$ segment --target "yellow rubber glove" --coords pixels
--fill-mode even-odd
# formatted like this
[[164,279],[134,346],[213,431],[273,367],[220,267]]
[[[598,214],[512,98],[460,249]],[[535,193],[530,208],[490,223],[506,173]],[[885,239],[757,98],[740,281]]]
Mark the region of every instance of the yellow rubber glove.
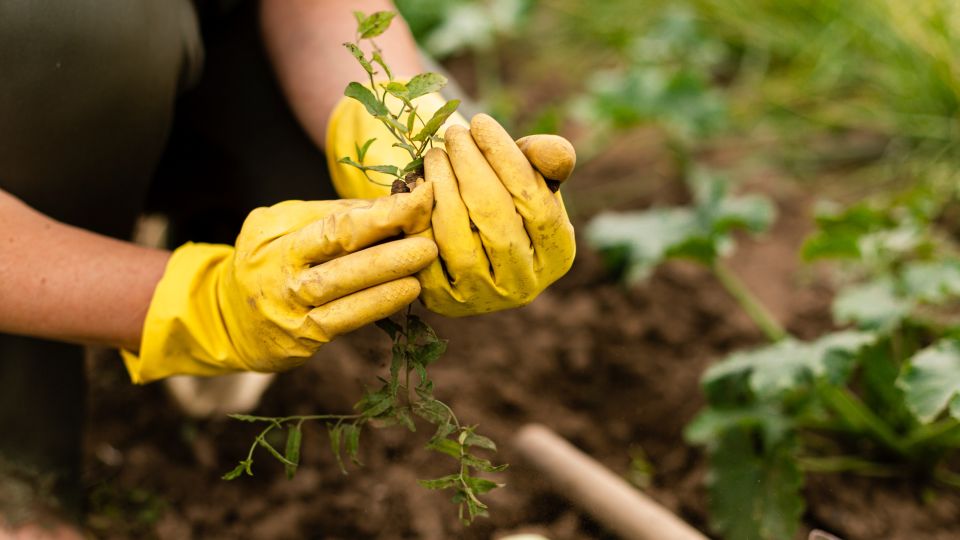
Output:
[[[364,160],[364,164],[405,166],[410,160],[410,155],[401,148],[392,146],[396,140],[380,121],[369,114],[361,103],[351,98],[343,97],[335,107],[328,124],[326,142],[326,156],[333,184],[338,194],[344,198],[373,198],[390,194],[393,177],[385,173],[369,172],[370,176],[379,183],[371,182],[360,169],[337,162],[342,157],[357,159],[356,145],[363,145],[368,139],[376,139],[369,149]],[[414,102],[420,118],[429,119],[447,100],[435,93],[419,97]],[[447,125],[469,125],[460,114],[455,112],[447,120],[438,133],[442,133]],[[387,106],[393,111],[398,111],[403,104],[396,98],[388,95]],[[414,131],[418,131],[424,124],[417,119]]]
[[421,235],[435,240],[440,252],[439,259],[417,274],[422,287],[421,299],[430,310],[449,316],[464,316],[521,306],[529,302],[570,268],[576,252],[574,233],[559,193],[552,193],[542,176],[530,163],[540,163],[542,170],[561,171],[557,180],[564,180],[572,169],[575,158],[572,147],[560,137],[522,140],[527,156],[501,126],[489,116],[481,114],[472,119],[469,130],[460,126],[451,126],[444,134],[446,151],[436,148],[425,155],[426,185],[433,185],[436,202],[432,218],[432,229]]
[[139,355],[123,352],[133,382],[144,383],[177,374],[214,375],[238,371],[276,372],[300,365],[322,345],[340,335],[395,313],[418,297],[421,287],[412,275],[436,259],[437,247],[427,238],[407,238],[377,244],[396,235],[420,233],[429,227],[433,199],[432,186],[424,184],[412,192],[373,200],[290,201],[253,211],[246,220],[234,248],[226,245],[187,244],[174,252],[157,287],[146,317]]

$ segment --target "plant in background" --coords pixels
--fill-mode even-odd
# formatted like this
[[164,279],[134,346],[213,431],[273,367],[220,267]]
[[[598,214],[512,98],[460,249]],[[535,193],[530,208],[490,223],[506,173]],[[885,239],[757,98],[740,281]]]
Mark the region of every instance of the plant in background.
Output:
[[833,317],[843,328],[810,341],[796,339],[783,330],[749,291],[720,265],[719,253],[729,253],[729,228],[735,226],[758,230],[769,223],[771,215],[759,198],[706,197],[695,188],[694,207],[598,216],[588,228],[588,240],[621,264],[630,280],[640,279],[667,257],[689,257],[708,266],[770,339],[770,345],[731,354],[708,369],[701,380],[708,406],[687,426],[686,439],[707,448],[710,459],[709,483],[712,527],[731,540],[790,538],[795,533],[805,505],[801,493],[806,472],[856,474],[885,477],[914,476],[947,486],[960,487],[960,474],[949,466],[960,450],[960,258],[942,227],[949,224],[947,210],[958,201],[952,175],[927,181],[903,194],[842,209],[827,207],[817,217],[819,230],[803,245],[802,254],[809,261],[828,259],[841,261],[845,280],[833,303]]
[[[415,416],[436,428],[425,448],[454,459],[458,466],[453,473],[439,478],[418,481],[426,489],[452,490],[461,520],[468,525],[478,516],[487,515],[486,506],[478,496],[503,485],[477,475],[481,472],[501,472],[507,465],[495,465],[474,452],[497,450],[494,442],[476,432],[476,426],[463,425],[449,406],[436,398],[428,367],[440,359],[446,349],[446,341],[439,338],[434,330],[408,309],[400,322],[387,318],[376,323],[393,341],[389,378],[380,378],[380,388],[367,391],[355,405],[353,414],[324,414],[271,417],[247,415],[230,415],[236,420],[267,424],[255,438],[245,459],[222,477],[228,480],[251,474],[255,450],[262,448],[284,465],[288,478],[295,476],[300,460],[303,423],[310,421],[321,421],[326,423],[333,452],[342,471],[346,474],[344,455],[356,465],[360,465],[359,452],[361,434],[366,427],[402,426],[416,432]],[[344,156],[339,162],[361,169],[371,182],[378,182],[368,174],[372,171],[393,176],[392,193],[410,191],[423,176],[423,154],[439,137],[435,134],[460,103],[456,100],[448,101],[425,122],[419,115],[415,101],[418,97],[440,90],[446,83],[444,76],[434,73],[417,74],[405,83],[395,79],[373,39],[386,31],[395,13],[379,12],[368,15],[355,11],[358,24],[356,41],[343,44],[368,74],[370,86],[350,82],[343,94],[360,102],[371,115],[381,121],[396,141],[392,144],[409,152],[410,160],[404,167],[365,163],[366,153],[377,140],[371,139],[356,147],[356,160]],[[271,439],[272,434],[286,430],[286,439],[282,450]],[[391,111],[387,104],[388,95],[401,103],[399,111]],[[372,45],[372,52],[368,55],[359,46],[364,39]],[[385,82],[376,83],[377,65],[387,77]]]

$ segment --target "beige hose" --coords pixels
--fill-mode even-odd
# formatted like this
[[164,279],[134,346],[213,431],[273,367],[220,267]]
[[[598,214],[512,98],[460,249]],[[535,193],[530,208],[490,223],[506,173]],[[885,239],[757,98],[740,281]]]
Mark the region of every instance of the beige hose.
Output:
[[600,523],[625,538],[633,540],[707,540],[704,536],[668,510],[634,488],[603,466],[542,425],[531,424],[522,428],[515,437],[513,443],[515,447],[528,462],[545,474],[556,490],[586,511]]

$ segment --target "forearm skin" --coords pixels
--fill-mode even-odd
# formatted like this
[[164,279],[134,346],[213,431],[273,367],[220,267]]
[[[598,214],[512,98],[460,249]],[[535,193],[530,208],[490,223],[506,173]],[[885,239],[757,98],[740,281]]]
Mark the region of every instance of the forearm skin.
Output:
[[[261,4],[261,28],[266,46],[281,86],[297,118],[316,145],[323,150],[330,113],[350,81],[367,81],[367,75],[341,44],[355,39],[356,21],[352,12],[359,11],[370,14],[376,11],[396,10],[390,0],[264,0]],[[375,39],[395,75],[410,76],[424,71],[415,43],[407,25],[397,16],[386,33]]]
[[71,342],[138,349],[144,320],[154,290],[164,271],[170,252],[147,248],[99,235],[58,222],[32,209],[8,193],[0,190],[0,332]]

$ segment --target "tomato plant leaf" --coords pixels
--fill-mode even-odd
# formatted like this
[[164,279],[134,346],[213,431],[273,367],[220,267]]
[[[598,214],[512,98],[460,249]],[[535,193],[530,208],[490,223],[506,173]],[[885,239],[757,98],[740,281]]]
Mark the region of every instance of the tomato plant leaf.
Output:
[[301,427],[297,424],[291,424],[288,430],[284,456],[291,464],[285,464],[285,471],[288,479],[292,479],[295,474],[299,464],[302,438],[302,434]]
[[466,483],[475,493],[480,494],[486,493],[494,489],[499,488],[504,486],[504,484],[500,484],[490,480],[482,478],[469,476],[465,476],[464,479]]
[[347,42],[342,44],[359,63],[368,74],[373,74],[374,70],[370,62],[366,58],[364,53],[355,43]]
[[383,59],[379,51],[375,50],[372,54],[372,62],[376,63],[382,67],[387,75],[389,80],[393,80],[393,73]]
[[417,480],[418,484],[428,489],[435,490],[442,490],[457,486],[460,480],[460,474],[453,474],[434,479],[424,480]]
[[467,446],[472,446],[487,449],[493,451],[497,451],[497,447],[493,441],[485,436],[479,435],[471,431],[465,439],[464,444]]
[[386,333],[393,341],[398,334],[402,334],[403,331],[401,326],[388,317],[375,322],[375,325]]
[[384,33],[388,28],[392,20],[396,13],[389,11],[379,11],[368,16],[362,21],[358,21],[358,26],[357,31],[360,35],[360,39],[370,39],[378,36]]
[[412,141],[423,141],[435,135],[443,124],[456,110],[460,103],[460,100],[450,100],[437,110],[420,131],[416,135],[412,137]]
[[411,100],[415,99],[424,95],[436,92],[443,88],[447,83],[446,77],[437,73],[428,72],[415,75],[410,79],[406,86],[408,90],[407,98]]
[[251,465],[252,467],[252,460],[242,460],[235,468],[221,476],[221,479],[226,480],[233,480],[239,477],[244,473],[250,476],[253,476]]
[[943,339],[920,351],[910,359],[906,368],[897,381],[897,385],[904,391],[907,406],[921,422],[928,423],[934,420],[946,409],[952,417],[960,419],[960,339]]
[[389,112],[384,104],[376,98],[372,91],[362,84],[355,82],[350,82],[344,91],[344,95],[360,102],[365,108],[370,115],[380,118],[388,115]]

